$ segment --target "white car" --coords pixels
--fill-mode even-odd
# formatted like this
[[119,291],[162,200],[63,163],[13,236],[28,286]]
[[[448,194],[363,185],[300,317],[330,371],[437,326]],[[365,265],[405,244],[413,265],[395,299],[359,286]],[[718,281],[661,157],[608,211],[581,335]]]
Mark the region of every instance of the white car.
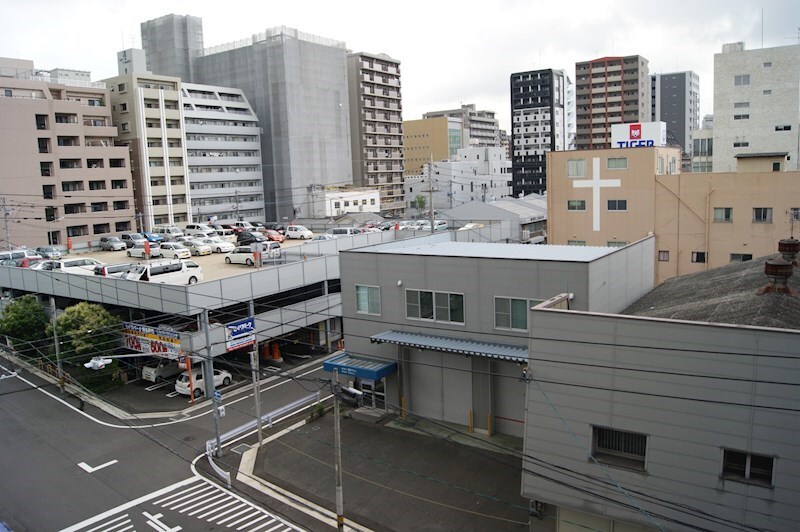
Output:
[[[127,256],[130,257],[145,258],[146,249],[145,244],[141,243],[134,244],[134,246],[127,250]],[[158,244],[152,243],[148,245],[150,250],[149,254],[150,258],[163,257],[163,252]]]
[[305,240],[313,238],[313,233],[305,227],[301,225],[290,225],[286,227],[285,234],[286,239],[301,239]]
[[337,235],[333,234],[323,233],[325,234],[320,234],[315,236],[311,239],[305,241],[305,244],[308,244],[323,241],[334,240],[338,238]]
[[190,251],[191,255],[210,255],[212,252],[212,247],[209,245],[198,239],[190,240],[181,243]]
[[169,258],[182,259],[186,259],[191,258],[191,254],[190,250],[178,242],[163,242],[160,247],[161,248],[162,256]]
[[[178,378],[175,384],[175,390],[178,394],[185,395],[191,395],[196,399],[205,393],[205,383],[202,369],[193,369],[191,373],[192,381],[190,386],[190,375],[189,371],[184,371]],[[214,369],[213,386],[215,389],[221,386],[229,386],[233,380],[231,373],[225,370]]]
[[213,236],[200,240],[205,244],[211,247],[213,253],[228,253],[234,250],[236,246],[232,242],[226,241],[221,238],[217,236]]
[[225,262],[228,264],[245,264],[252,267],[255,263],[254,254],[249,245],[245,246],[239,246],[225,255]]
[[94,267],[105,264],[93,258],[85,257],[83,258],[68,258],[60,260],[49,260],[39,261],[30,267],[30,269],[42,271],[57,271],[82,275],[94,275]]

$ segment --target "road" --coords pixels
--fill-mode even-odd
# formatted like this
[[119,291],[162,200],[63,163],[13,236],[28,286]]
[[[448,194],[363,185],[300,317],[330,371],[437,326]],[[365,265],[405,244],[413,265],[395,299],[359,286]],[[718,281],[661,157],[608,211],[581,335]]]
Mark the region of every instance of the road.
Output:
[[[156,422],[148,421],[122,422],[87,404],[81,412],[75,400],[65,399],[56,388],[25,372],[14,377],[8,362],[2,359],[0,387],[0,445],[4,451],[0,456],[0,519],[16,532],[28,530],[57,530],[86,531],[94,529],[154,530],[217,530],[235,524],[251,530],[290,530],[294,527],[268,511],[198,476],[193,463],[202,457],[206,441],[215,437],[209,403],[191,413]],[[263,384],[261,396],[263,414],[319,388],[314,378],[322,375],[320,362],[305,370],[305,382],[276,377]],[[222,433],[254,419],[254,401],[251,392],[242,389],[236,393],[224,393],[222,402],[227,408],[220,424]],[[227,448],[217,463],[225,469],[234,469],[238,464],[239,455]]]

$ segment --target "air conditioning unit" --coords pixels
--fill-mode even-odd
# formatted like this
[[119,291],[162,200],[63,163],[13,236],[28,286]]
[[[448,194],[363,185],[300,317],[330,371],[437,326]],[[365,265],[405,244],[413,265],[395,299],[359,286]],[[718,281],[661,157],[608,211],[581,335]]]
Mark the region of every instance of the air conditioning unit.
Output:
[[530,231],[528,230],[523,230],[522,233],[522,240],[525,241],[530,239]]

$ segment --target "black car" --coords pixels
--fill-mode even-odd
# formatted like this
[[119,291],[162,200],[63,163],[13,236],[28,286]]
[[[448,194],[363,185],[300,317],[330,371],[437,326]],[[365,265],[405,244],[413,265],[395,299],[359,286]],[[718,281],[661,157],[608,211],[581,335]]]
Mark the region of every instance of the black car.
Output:
[[268,240],[264,235],[258,232],[252,231],[243,231],[237,234],[237,245],[248,245],[255,242],[264,242]]

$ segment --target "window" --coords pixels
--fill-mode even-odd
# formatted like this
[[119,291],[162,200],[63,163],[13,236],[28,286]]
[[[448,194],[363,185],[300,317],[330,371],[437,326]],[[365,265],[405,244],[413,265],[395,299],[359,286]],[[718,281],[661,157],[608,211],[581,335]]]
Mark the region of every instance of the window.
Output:
[[665,262],[669,261],[669,251],[667,250],[660,250],[658,253],[658,260],[664,262]]
[[763,65],[764,68],[768,68],[772,66],[772,62],[764,62]]
[[127,132],[130,130],[129,125],[129,123],[122,123],[121,126],[121,131],[126,132]]
[[735,148],[740,147],[749,147],[749,142],[745,141],[735,141],[733,144],[734,149]]
[[525,331],[528,329],[527,320],[528,311],[532,304],[527,299],[519,299],[500,297],[495,297],[495,328]]
[[791,131],[791,125],[778,125],[780,126],[775,126],[775,131]]
[[732,222],[732,208],[714,208],[714,217],[713,221],[716,223],[728,223]]
[[596,461],[606,464],[641,470],[645,470],[647,435],[601,427],[592,426],[593,435],[592,456]]
[[772,223],[772,208],[753,208],[753,223]]
[[744,108],[748,108],[750,107],[750,103],[748,102],[735,102],[734,104],[734,108],[737,109]]
[[585,163],[585,159],[572,159],[567,161],[567,177],[586,177]]
[[120,103],[119,110],[120,108],[120,112],[127,112],[127,103]]
[[735,75],[734,78],[734,85],[737,86],[742,86],[749,85],[750,83],[750,75],[748,74],[745,74],[741,75]]
[[439,321],[453,323],[464,323],[464,315],[463,294],[456,294],[452,293],[412,290],[406,290],[406,296],[407,318],[412,319],[422,319]]
[[106,189],[106,182],[104,181],[89,181],[89,190],[102,190]]
[[608,211],[627,211],[627,200],[608,200]]
[[772,457],[739,451],[723,449],[723,459],[722,478],[771,486],[772,482],[774,467],[774,458]]
[[576,246],[586,246],[586,241],[580,240],[568,240],[567,245]]
[[781,163],[779,162],[773,162],[772,164],[772,168],[774,172],[780,172],[781,170]]
[[627,169],[627,157],[617,157],[615,158],[609,158],[607,161],[607,169]]
[[744,254],[732,253],[730,256],[730,261],[733,262],[742,262],[752,260],[752,254]]
[[763,96],[764,95],[771,95],[772,93],[771,89],[766,89],[762,91]]
[[705,263],[706,261],[706,253],[704,252],[692,252],[691,262],[694,263]]
[[796,221],[800,220],[800,207],[792,207],[794,208],[790,208],[790,220],[794,220]]
[[750,119],[749,114],[741,114],[737,115],[734,115],[734,120],[739,120]]
[[356,285],[356,312],[361,313],[379,315],[381,314],[380,291],[380,287],[370,286]]
[[608,241],[607,243],[607,247],[623,247],[627,245],[627,241]]
[[568,200],[568,211],[586,211],[586,200]]

